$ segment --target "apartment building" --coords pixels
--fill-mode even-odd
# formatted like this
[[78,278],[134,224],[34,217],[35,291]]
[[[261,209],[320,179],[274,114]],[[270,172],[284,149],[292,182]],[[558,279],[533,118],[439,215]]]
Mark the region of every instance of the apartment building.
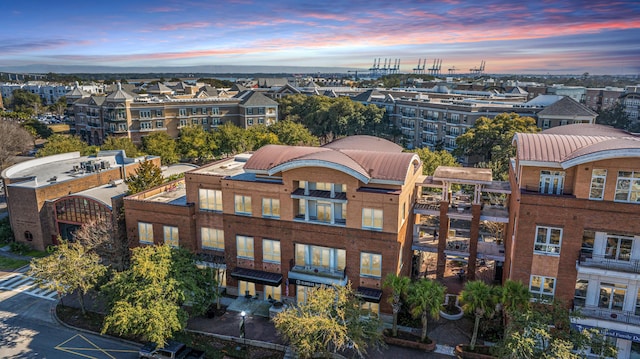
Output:
[[13,97],[13,90],[21,89],[31,93],[37,95],[41,98],[43,105],[50,105],[58,101],[59,99],[67,94],[71,88],[67,85],[43,82],[44,81],[31,81],[25,84],[5,83],[0,84],[0,93],[2,97],[9,99]]
[[608,87],[603,88],[587,88],[585,95],[585,105],[590,109],[594,111],[599,112],[603,110],[607,110],[611,108],[618,102],[620,98],[624,93],[624,88]]
[[165,132],[173,138],[177,138],[182,127],[192,125],[201,126],[208,132],[227,122],[246,128],[260,124],[270,125],[277,121],[277,103],[260,93],[248,90],[226,97],[209,95],[205,92],[183,95],[141,95],[130,93],[119,84],[116,90],[104,96],[82,96],[73,103],[76,133],[90,144],[100,145],[107,136],[127,137],[137,144],[141,143],[143,137],[157,131]]
[[578,310],[583,316],[572,321],[577,328],[598,328],[616,342],[619,349],[619,358],[637,358],[640,354],[640,237],[640,136],[604,126],[583,124],[556,127],[538,133],[516,134],[514,141],[518,151],[510,169],[511,195],[509,224],[514,235],[506,240],[505,278],[526,282],[535,299],[542,302],[558,299]]
[[127,232],[135,245],[166,243],[191,249],[199,254],[203,265],[225,269],[224,284],[228,293],[261,299],[285,299],[303,302],[312,287],[323,285],[345,285],[350,282],[364,300],[363,307],[375,313],[391,313],[390,305],[380,299],[388,292],[381,285],[386,273],[409,274],[412,254],[413,209],[416,193],[416,183],[422,175],[422,163],[417,155],[403,152],[401,147],[383,139],[367,136],[353,136],[338,140],[321,147],[267,145],[252,153],[218,161],[186,173],[183,181],[124,198]]

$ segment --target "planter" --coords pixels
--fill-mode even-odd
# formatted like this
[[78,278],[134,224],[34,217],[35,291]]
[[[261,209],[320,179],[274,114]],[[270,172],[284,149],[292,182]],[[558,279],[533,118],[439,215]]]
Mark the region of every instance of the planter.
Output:
[[466,359],[496,359],[497,357],[490,355],[491,346],[486,346],[476,345],[473,352],[469,351],[469,345],[456,345],[454,352],[457,358]]
[[269,318],[271,319],[273,318],[280,313],[287,309],[287,305],[281,302],[274,302],[274,303],[269,309]]
[[457,313],[452,313],[448,312],[447,308],[444,304],[441,309],[440,312],[440,316],[448,320],[457,320],[461,319],[464,315],[462,308],[457,305],[456,304],[453,308],[457,309]]
[[430,352],[434,351],[436,347],[436,343],[432,340],[428,343],[420,342],[420,337],[414,334],[398,330],[398,336],[396,337],[391,336],[391,330],[384,330],[384,341],[386,344],[399,346]]

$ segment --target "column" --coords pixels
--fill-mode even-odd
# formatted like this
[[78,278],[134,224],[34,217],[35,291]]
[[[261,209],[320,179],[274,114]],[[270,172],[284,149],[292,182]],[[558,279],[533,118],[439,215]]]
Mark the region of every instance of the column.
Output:
[[476,204],[474,200],[474,204],[472,204],[472,214],[470,234],[469,251],[469,256],[467,272],[467,280],[475,280],[476,265],[477,253],[478,242],[480,227],[481,204]]
[[446,244],[450,225],[449,220],[448,214],[449,206],[449,201],[444,201],[444,200],[440,202],[440,215],[439,217],[440,221],[438,241],[438,250],[436,274],[436,279],[443,279],[446,267],[446,256],[444,252],[446,248]]

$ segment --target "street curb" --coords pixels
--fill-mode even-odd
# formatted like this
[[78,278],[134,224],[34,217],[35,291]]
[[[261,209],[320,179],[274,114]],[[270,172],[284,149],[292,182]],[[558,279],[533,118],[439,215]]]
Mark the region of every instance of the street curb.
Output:
[[114,340],[122,342],[133,346],[140,347],[144,344],[135,342],[125,339],[118,337],[110,336],[112,335],[103,334],[82,328],[79,328],[68,324],[59,319],[57,315],[56,309],[59,304],[60,300],[58,298],[51,307],[50,312],[53,319],[59,324],[67,328],[85,333],[105,337]]

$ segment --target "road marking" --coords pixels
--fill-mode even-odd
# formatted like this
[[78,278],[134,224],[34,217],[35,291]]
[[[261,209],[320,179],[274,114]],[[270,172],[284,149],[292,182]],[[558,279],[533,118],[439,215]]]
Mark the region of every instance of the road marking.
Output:
[[48,300],[56,301],[57,291],[41,287],[36,284],[34,279],[22,273],[15,273],[0,280],[0,289],[17,292]]
[[[81,334],[77,334],[54,347],[54,349],[73,354],[92,359],[96,359],[103,358],[105,354],[108,358],[115,359],[117,358],[109,353],[137,353],[137,350],[119,349],[111,349],[101,348]],[[74,346],[65,346],[74,340]],[[97,357],[91,355],[99,355]]]

